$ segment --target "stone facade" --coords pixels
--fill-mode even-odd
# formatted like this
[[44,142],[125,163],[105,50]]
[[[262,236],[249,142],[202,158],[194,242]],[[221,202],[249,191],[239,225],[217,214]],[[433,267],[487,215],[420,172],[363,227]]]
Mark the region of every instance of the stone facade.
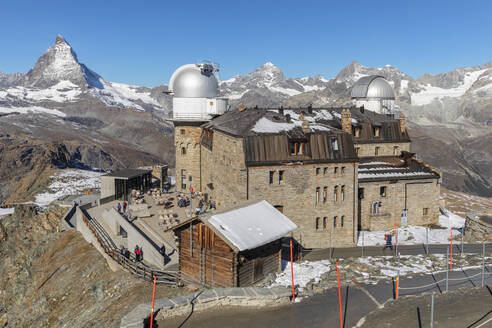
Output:
[[[357,143],[356,138],[354,141],[354,146],[356,149],[359,157],[364,157],[387,156],[399,156],[402,151],[410,152],[410,142],[406,143]],[[376,147],[378,147],[377,155],[376,153]]]
[[[361,228],[364,230],[388,230],[393,228],[396,222],[397,227],[402,226],[402,210],[407,209],[407,225],[419,225],[438,224],[439,210],[440,180],[435,179],[422,179],[418,180],[406,180],[390,181],[368,182],[359,182],[360,198],[360,208]],[[378,209],[376,214],[372,208],[374,202],[380,201],[381,205]]]
[[[190,183],[195,190],[200,184],[200,144],[201,130],[200,126],[175,124],[175,131],[176,163],[175,169],[176,181],[176,188],[180,191],[189,191]],[[189,180],[190,176],[192,180]]]

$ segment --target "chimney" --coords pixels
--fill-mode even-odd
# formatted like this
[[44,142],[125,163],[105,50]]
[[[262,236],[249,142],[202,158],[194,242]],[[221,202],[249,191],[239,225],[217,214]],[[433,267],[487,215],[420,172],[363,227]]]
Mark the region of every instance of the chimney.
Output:
[[346,109],[343,109],[341,113],[341,120],[342,130],[347,133],[352,134],[351,114],[350,110]]
[[302,130],[304,134],[307,134],[311,132],[310,125],[310,124],[307,120],[303,120],[302,123]]
[[399,117],[399,121],[400,129],[401,133],[405,133],[406,131],[405,116],[402,112]]

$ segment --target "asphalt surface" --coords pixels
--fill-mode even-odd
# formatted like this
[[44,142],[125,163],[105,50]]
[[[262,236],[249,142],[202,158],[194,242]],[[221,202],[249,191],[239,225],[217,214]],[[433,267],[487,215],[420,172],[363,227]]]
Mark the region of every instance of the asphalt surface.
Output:
[[[274,308],[256,309],[224,308],[198,313],[191,313],[187,316],[174,318],[159,322],[156,327],[254,327],[280,327],[284,328],[297,327],[340,327],[340,319],[338,297],[338,289],[332,288],[321,294],[306,299],[301,302]],[[354,282],[342,287],[342,311],[344,328],[353,327],[364,317],[374,310],[378,310],[378,306],[387,302],[391,303],[394,297],[394,280],[385,280],[373,285]],[[419,295],[423,293],[445,293],[446,289],[445,281],[426,287],[407,290],[406,288],[431,284],[446,278],[446,272],[433,275],[422,275],[411,277],[401,277],[399,284],[401,288],[399,292],[399,298],[410,295]],[[476,276],[482,269],[471,269],[464,271],[450,271],[449,278],[454,279],[463,278],[459,281],[449,280],[448,285],[448,291],[466,288],[481,286],[481,275]],[[485,284],[492,285],[492,274],[485,274]],[[492,273],[492,266],[486,268],[486,273]],[[456,322],[461,318],[457,317]]]
[[[317,249],[310,251],[305,251],[301,256],[303,260],[310,261],[315,261],[327,259],[331,259],[355,257],[366,256],[390,256],[395,254],[396,248],[401,255],[412,255],[427,254],[426,245],[421,244],[419,245],[400,245],[397,247],[393,244],[393,252],[391,249],[387,248],[383,250],[383,246],[360,247],[324,249]],[[450,244],[428,244],[428,250],[429,254],[445,254]],[[482,254],[482,244],[463,244],[463,253],[473,253]],[[460,241],[454,241],[453,248],[453,255],[460,254],[462,249]],[[485,243],[486,254],[492,252],[492,243]]]

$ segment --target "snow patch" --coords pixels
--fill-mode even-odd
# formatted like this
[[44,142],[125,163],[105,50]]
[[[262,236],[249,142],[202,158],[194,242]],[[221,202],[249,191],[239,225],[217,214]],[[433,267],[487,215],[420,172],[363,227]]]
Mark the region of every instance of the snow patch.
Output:
[[47,206],[52,202],[67,196],[81,194],[88,189],[100,189],[100,177],[103,173],[85,170],[69,169],[60,172],[50,177],[51,181],[50,185],[47,187],[48,191],[35,196],[35,203],[40,206]]
[[[294,283],[301,288],[305,288],[308,282],[314,279],[315,283],[319,282],[322,274],[330,271],[331,262],[327,260],[323,260],[321,261],[315,261],[311,262],[307,261],[299,263],[294,262],[293,265],[294,279]],[[275,282],[270,287],[280,286],[288,287],[292,285],[291,276],[291,262],[282,260],[282,266],[283,270],[276,278]]]
[[31,106],[29,107],[0,107],[0,113],[13,113],[17,112],[23,114],[46,114],[58,116],[62,117],[66,117],[66,114],[60,111],[55,109],[51,109],[37,106]]

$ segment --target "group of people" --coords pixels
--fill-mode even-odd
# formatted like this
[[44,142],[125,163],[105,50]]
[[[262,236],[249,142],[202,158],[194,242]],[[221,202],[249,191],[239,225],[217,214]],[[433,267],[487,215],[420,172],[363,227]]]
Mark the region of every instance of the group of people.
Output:
[[195,212],[196,214],[200,214],[209,211],[217,209],[215,203],[211,200],[210,200],[206,202],[202,199],[200,199],[198,205],[199,206],[195,208]]
[[123,201],[123,206],[118,202],[117,206],[117,210],[120,214],[122,211],[123,209],[123,213],[125,213],[128,205],[129,204],[125,201]]

